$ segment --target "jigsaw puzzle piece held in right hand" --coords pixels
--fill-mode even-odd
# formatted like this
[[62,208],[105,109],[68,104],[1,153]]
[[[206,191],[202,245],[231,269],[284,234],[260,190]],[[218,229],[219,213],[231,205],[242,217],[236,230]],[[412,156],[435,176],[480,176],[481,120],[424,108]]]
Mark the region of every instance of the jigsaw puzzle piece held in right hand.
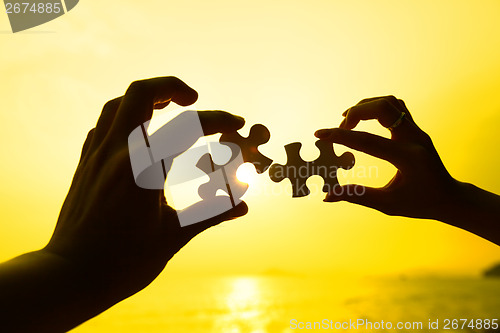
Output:
[[353,153],[347,152],[338,157],[333,150],[333,144],[325,141],[318,140],[315,144],[320,151],[320,156],[314,161],[306,162],[300,156],[301,143],[297,142],[286,145],[285,149],[287,156],[287,165],[273,164],[269,170],[270,179],[275,182],[279,182],[286,178],[290,179],[292,187],[292,197],[299,197],[307,196],[310,192],[306,184],[307,179],[314,175],[318,175],[322,177],[324,181],[323,192],[330,192],[334,190],[336,186],[340,186],[337,177],[337,171],[339,167],[348,170],[354,166],[355,160]]

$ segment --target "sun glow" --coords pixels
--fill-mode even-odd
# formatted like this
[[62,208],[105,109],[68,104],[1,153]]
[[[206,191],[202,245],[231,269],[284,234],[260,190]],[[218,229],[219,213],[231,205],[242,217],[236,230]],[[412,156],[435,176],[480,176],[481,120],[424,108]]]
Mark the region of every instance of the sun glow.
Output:
[[246,183],[250,185],[254,183],[256,178],[256,172],[255,168],[252,164],[248,163],[245,163],[239,167],[237,171],[236,175],[239,181]]
[[234,316],[247,318],[255,315],[254,311],[259,300],[259,288],[257,279],[244,277],[245,278],[238,278],[233,282],[232,286],[232,290],[227,296],[227,307],[230,309]]
[[[287,156],[284,146],[292,142],[302,142],[301,157],[308,162],[319,155],[313,134],[318,128],[335,127],[342,121],[342,112],[364,98],[392,94],[404,100],[418,125],[430,135],[444,163],[453,177],[500,194],[499,162],[500,84],[500,28],[498,24],[499,0],[484,0],[479,5],[470,1],[260,1],[142,1],[120,0],[118,14],[116,2],[84,2],[64,18],[51,21],[42,28],[20,34],[0,34],[2,49],[0,56],[2,123],[0,153],[3,157],[0,178],[0,261],[4,261],[25,252],[44,247],[53,232],[62,201],[67,194],[87,132],[94,127],[106,101],[123,95],[131,81],[166,75],[176,75],[199,93],[198,102],[183,109],[175,103],[155,112],[147,132],[152,133],[183,110],[223,110],[245,118],[246,124],[239,132],[245,138],[254,124],[265,124],[272,138],[257,149],[276,163],[286,164]],[[259,175],[249,162],[239,167],[236,177],[250,186],[242,198],[250,207],[246,216],[207,229],[175,255],[156,284],[78,328],[74,332],[232,332],[288,332],[281,326],[269,326],[270,282],[257,276],[268,269],[300,274],[333,276],[420,275],[478,274],[500,259],[500,248],[460,229],[432,221],[389,216],[369,208],[342,202],[323,204],[322,179],[318,176],[309,178],[310,196],[292,199],[290,179],[275,183],[269,179],[269,171]],[[352,152],[356,157],[356,167],[339,175],[340,184],[357,183],[375,187],[384,186],[395,173],[393,165],[336,143],[335,153]],[[179,211],[203,200],[197,190],[211,178],[192,162],[188,171],[177,158],[168,175],[189,175],[165,190],[167,203]],[[200,296],[171,289],[170,276],[201,276],[215,274],[232,276],[227,285],[217,290],[217,301],[207,300],[199,316],[192,310],[206,290],[200,288]],[[388,131],[375,121],[362,123],[357,130],[387,135]],[[344,300],[359,291],[352,285],[338,284]],[[219,141],[220,133],[200,139],[192,148]],[[309,312],[309,297],[296,304]],[[279,325],[287,325],[287,317],[277,313]],[[140,297],[155,285],[164,289],[153,289],[148,299]],[[358,311],[357,301],[341,307]],[[8,17],[0,20],[4,32],[8,30]],[[293,293],[296,287],[291,284],[282,292]],[[470,168],[477,155],[482,165]],[[171,308],[178,310],[179,316],[169,316]],[[218,195],[227,195],[224,183]],[[461,303],[449,306],[465,311]],[[327,311],[340,319],[343,314]],[[187,280],[179,286],[191,287]]]

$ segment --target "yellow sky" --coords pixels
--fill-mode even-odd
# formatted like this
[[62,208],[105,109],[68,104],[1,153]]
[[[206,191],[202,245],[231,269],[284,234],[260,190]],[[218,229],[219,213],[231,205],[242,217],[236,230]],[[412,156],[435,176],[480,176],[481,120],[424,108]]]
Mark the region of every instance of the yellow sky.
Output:
[[[405,100],[416,121],[431,135],[450,172],[457,178],[500,193],[499,161],[497,127],[500,122],[500,102],[497,97],[500,84],[500,28],[498,21],[500,1],[482,1],[479,6],[469,1],[291,1],[154,1],[140,2],[127,0],[113,3],[83,1],[67,15],[25,33],[9,34],[7,14],[0,14],[1,144],[0,260],[7,259],[15,255],[44,245],[49,238],[68,187],[87,131],[93,126],[105,102],[123,93],[129,82],[136,79],[167,75],[177,75],[200,93],[197,109],[222,109],[245,116],[248,125],[263,123],[269,127],[273,138],[260,150],[277,162],[285,162],[284,144],[296,141],[303,142],[303,159],[314,159],[317,154],[312,133],[317,129],[339,125],[342,111],[366,97],[393,94]],[[500,258],[499,248],[472,235],[436,222],[389,217],[375,211],[345,203],[323,204],[321,192],[302,199],[262,192],[286,190],[289,183],[273,184],[266,174],[257,176],[246,198],[251,212],[243,218],[208,231],[190,243],[172,262],[169,268],[172,273],[191,272],[257,273],[274,268],[288,271],[369,274],[409,272],[474,273]],[[356,151],[357,167],[340,180],[380,186],[391,178],[394,168]],[[378,177],[355,178],[357,169],[374,165],[379,168]],[[383,134],[384,130],[369,122],[360,128]],[[310,185],[319,183],[318,179],[310,179]]]

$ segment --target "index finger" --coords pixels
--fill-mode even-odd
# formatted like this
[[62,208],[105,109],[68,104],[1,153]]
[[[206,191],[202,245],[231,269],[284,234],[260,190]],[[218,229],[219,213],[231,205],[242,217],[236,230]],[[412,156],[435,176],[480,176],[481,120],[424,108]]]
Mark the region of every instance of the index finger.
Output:
[[199,111],[197,112],[203,131],[204,135],[211,135],[217,133],[221,133],[232,132],[238,130],[244,126],[245,122],[244,118],[232,114],[224,111]]
[[338,128],[333,128],[331,129],[324,129],[318,130],[315,134],[315,136],[322,140],[329,142],[341,144],[353,149],[366,153],[372,156],[386,160],[396,166],[400,166],[407,155],[403,145],[393,140],[369,133]]
[[374,119],[378,120],[381,125],[385,127],[391,126],[400,116],[403,111],[394,104],[387,100],[387,99],[383,97],[381,98],[377,98],[361,103],[361,102],[349,109],[345,116],[346,116],[345,120],[340,128],[351,129],[355,128],[360,121]]
[[109,137],[121,137],[126,139],[133,130],[151,118],[155,105],[160,105],[172,101],[182,106],[186,106],[192,104],[197,100],[198,96],[197,92],[191,88],[181,80],[175,77],[159,77],[150,79],[137,81],[133,82],[129,87],[120,104],[109,133]]

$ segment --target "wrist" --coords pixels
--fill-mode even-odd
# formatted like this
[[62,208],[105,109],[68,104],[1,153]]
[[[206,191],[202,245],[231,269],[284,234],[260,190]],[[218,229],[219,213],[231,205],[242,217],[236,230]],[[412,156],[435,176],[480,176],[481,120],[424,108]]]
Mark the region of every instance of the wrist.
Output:
[[85,299],[85,303],[90,304],[94,302],[103,305],[111,302],[109,295],[109,285],[103,277],[101,271],[97,270],[89,264],[61,254],[47,247],[35,252],[38,257],[43,259],[47,266],[51,268],[60,280],[71,281],[67,288],[79,296],[74,299]]
[[[3,328],[10,332],[65,332],[106,309],[103,296],[95,286],[89,282],[85,272],[78,268],[78,265],[63,257],[46,249],[25,253],[4,263],[0,267],[0,291],[2,295],[2,302],[10,305],[0,315],[0,319]],[[31,319],[26,321],[27,316]],[[55,322],[54,318],[59,318]]]
[[482,189],[472,184],[460,182],[457,181],[453,191],[450,195],[446,205],[439,216],[438,220],[473,233],[494,243],[500,245],[500,230],[499,226],[500,208],[500,196]]
[[468,198],[474,187],[472,184],[461,182],[455,179],[452,180],[449,190],[445,196],[442,203],[438,208],[435,219],[442,222],[461,228],[464,228],[463,221],[468,221],[471,210],[471,203]]
[[135,280],[142,275],[138,272],[131,272],[129,266],[120,261],[114,260],[104,253],[100,251],[88,251],[84,253],[78,249],[71,249],[60,247],[49,243],[49,245],[41,251],[47,253],[61,263],[59,264],[65,267],[65,273],[75,281],[75,287],[88,294],[96,304],[107,308],[129,297],[145,287],[145,285],[139,288]]

